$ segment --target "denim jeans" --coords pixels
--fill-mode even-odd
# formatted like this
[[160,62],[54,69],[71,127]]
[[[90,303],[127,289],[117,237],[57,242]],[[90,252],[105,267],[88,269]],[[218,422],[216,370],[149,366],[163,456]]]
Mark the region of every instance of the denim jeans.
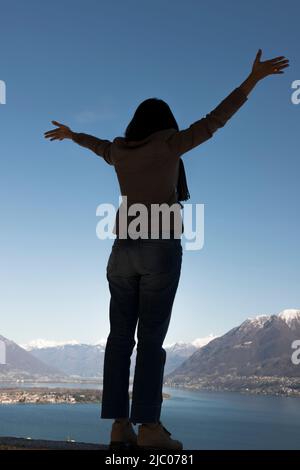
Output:
[[[109,315],[110,323],[110,331],[107,341],[104,358],[103,385],[101,412],[101,417],[109,419],[127,417],[133,423],[154,422],[159,421],[163,399],[162,393],[164,370],[166,358],[166,352],[162,346],[169,327],[173,303],[179,282],[182,260],[182,250],[181,239],[117,239],[114,242],[107,266],[107,278],[111,295]],[[134,337],[137,325],[137,352],[132,393],[132,406],[129,414],[129,376],[132,352],[136,342]]]

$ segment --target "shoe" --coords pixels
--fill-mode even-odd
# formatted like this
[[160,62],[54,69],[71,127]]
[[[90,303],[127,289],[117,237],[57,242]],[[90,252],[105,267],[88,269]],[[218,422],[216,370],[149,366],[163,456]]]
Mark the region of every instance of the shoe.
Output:
[[138,429],[137,444],[139,449],[156,450],[162,449],[171,450],[183,450],[183,445],[180,441],[170,438],[171,434],[162,424],[160,420],[158,423],[149,425],[147,424],[141,424]]
[[131,422],[121,423],[123,422],[114,422],[112,426],[111,435],[111,440],[109,446],[109,450],[118,450],[133,449],[137,448],[137,436],[134,430]]

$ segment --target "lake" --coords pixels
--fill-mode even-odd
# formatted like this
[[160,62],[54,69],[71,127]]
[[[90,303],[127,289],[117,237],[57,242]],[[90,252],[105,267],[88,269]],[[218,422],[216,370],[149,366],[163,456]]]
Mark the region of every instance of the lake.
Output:
[[[296,449],[300,449],[300,398],[245,395],[234,393],[218,393],[182,390],[177,388],[164,387],[164,392],[171,394],[171,398],[164,400],[161,417],[162,422],[175,438],[182,440],[185,449]],[[94,404],[59,405],[23,405],[0,405],[0,435],[5,436],[27,437],[54,440],[60,440],[73,439],[77,441],[108,444],[112,420],[105,420],[100,418],[100,405]],[[52,384],[58,386],[70,387],[70,384]],[[89,388],[98,388],[94,383]]]

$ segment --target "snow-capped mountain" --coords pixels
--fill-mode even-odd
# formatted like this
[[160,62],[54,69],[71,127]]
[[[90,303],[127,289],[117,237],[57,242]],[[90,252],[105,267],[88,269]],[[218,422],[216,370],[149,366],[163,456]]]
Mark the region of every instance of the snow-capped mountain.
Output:
[[[285,309],[278,314],[277,317],[284,321],[289,327],[291,327],[295,324],[299,323],[300,321],[300,310],[298,309]],[[256,316],[253,318],[249,318],[244,322],[244,326],[249,325],[249,326],[259,328],[263,326],[273,315],[267,315],[263,314],[265,315],[260,315]]]
[[28,343],[20,345],[25,350],[29,351],[37,349],[41,349],[55,347],[62,347],[66,345],[76,345],[80,344],[79,342],[75,340],[65,341],[55,341],[40,339],[35,339],[37,340],[33,340]]
[[245,329],[249,328],[252,329],[254,328],[257,329],[261,328],[270,318],[270,315],[258,315],[253,318],[247,318],[241,325],[242,328]]
[[[28,343],[19,346],[28,351],[40,349],[53,348],[62,348],[69,345],[73,346],[77,346],[82,345],[87,343],[82,343],[76,340],[58,341],[49,340],[43,339],[35,339],[37,340],[33,340]],[[94,345],[100,348],[104,346],[105,348],[106,340],[107,339],[102,339],[94,343],[89,344]]]
[[252,376],[264,377],[268,376],[277,377],[300,377],[300,368],[294,365],[291,358],[293,352],[292,343],[300,338],[300,310],[290,309],[281,312],[277,315],[261,315],[247,319],[239,326],[234,328],[224,335],[211,341],[205,346],[196,351],[174,371],[166,377],[166,383],[170,382],[177,383],[196,382],[202,377],[210,377],[241,376],[245,377]]
[[[71,341],[59,342],[44,340],[36,340],[27,344],[26,347],[35,357],[50,365],[55,364],[59,364],[61,368],[66,374],[85,378],[98,377],[102,377],[103,373],[103,367],[106,339],[101,339],[95,344],[84,344],[77,341]],[[173,370],[198,349],[212,340],[215,336],[211,335],[204,338],[198,338],[191,343],[180,341],[170,344],[164,345],[167,355],[165,370],[166,374]],[[130,374],[133,378],[135,365],[136,351],[136,345],[131,358],[131,365]]]
[[59,364],[61,369],[68,375],[85,378],[101,377],[102,375],[105,346],[98,344],[99,345],[89,344],[83,344],[79,342],[75,344],[70,344],[66,343],[57,346],[32,349],[30,352],[37,358],[48,364]]
[[165,343],[163,347],[168,349],[169,351],[172,350],[177,350],[189,348],[192,346],[197,349],[197,348],[202,347],[207,344],[211,341],[217,337],[212,334],[209,335],[209,336],[201,338],[197,338],[191,342],[179,341],[171,343]]
[[203,347],[204,346],[210,342],[217,337],[212,334],[209,335],[209,336],[202,338],[198,338],[193,341],[192,344],[194,346],[197,348]]
[[300,322],[300,310],[294,309],[285,309],[287,310],[283,310],[279,315],[280,318],[291,328],[296,328],[298,323]]

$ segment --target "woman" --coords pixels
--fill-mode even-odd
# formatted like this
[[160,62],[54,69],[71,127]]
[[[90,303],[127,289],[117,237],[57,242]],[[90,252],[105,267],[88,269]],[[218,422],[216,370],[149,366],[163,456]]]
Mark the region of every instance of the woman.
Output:
[[[110,307],[110,331],[105,351],[101,418],[115,419],[111,433],[111,447],[132,445],[147,448],[179,450],[183,448],[181,441],[170,438],[171,434],[160,421],[164,367],[167,354],[162,346],[168,330],[172,308],[180,276],[182,257],[181,235],[184,229],[179,215],[181,206],[180,201],[189,199],[181,155],[210,138],[218,128],[222,127],[245,102],[249,93],[259,81],[269,75],[282,74],[284,68],[289,65],[284,56],[265,61],[260,60],[263,51],[259,50],[253,63],[251,72],[244,82],[230,93],[213,111],[184,130],[179,131],[177,123],[168,105],[163,101],[155,98],[146,100],[139,105],[123,137],[116,137],[113,142],[73,131],[68,127],[55,121],[56,129],[46,132],[44,137],[54,140],[72,139],[76,143],[92,150],[109,164],[114,166],[118,177],[122,196],[127,198],[126,210],[123,203],[118,210],[114,231],[116,236],[107,265],[107,277],[111,294]],[[130,359],[135,343],[135,332],[137,324],[137,353],[130,415],[128,395]],[[152,213],[152,205],[163,204],[174,208],[172,220],[162,221],[159,215]],[[148,209],[142,217],[135,217],[136,212],[129,214],[129,209],[138,202]],[[140,423],[137,436],[131,425]]]

